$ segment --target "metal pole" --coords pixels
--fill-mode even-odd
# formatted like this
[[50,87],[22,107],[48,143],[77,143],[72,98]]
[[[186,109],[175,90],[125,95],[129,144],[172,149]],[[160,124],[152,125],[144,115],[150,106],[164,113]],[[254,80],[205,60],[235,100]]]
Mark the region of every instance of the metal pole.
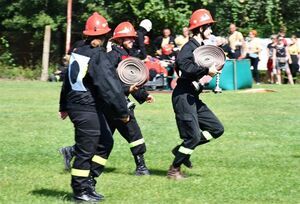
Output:
[[234,70],[233,68],[233,73],[234,77],[233,75],[234,79],[234,90],[237,90],[237,60],[235,59],[234,58],[233,63],[234,67],[233,65]]
[[68,0],[67,9],[67,23],[66,38],[66,43],[65,54],[67,54],[70,48],[71,36],[71,29],[72,13],[72,0]]

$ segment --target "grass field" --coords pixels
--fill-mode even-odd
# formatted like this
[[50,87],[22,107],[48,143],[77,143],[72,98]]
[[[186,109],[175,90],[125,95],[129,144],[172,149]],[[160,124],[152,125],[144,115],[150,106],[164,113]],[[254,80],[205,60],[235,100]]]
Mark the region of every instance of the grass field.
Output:
[[[225,133],[221,138],[198,148],[193,153],[192,160],[194,165],[194,169],[182,169],[189,176],[186,180],[177,182],[168,180],[165,176],[173,157],[169,151],[180,142],[170,101],[171,94],[154,94],[156,98],[156,103],[137,106],[136,114],[147,144],[146,160],[152,174],[148,177],[139,177],[133,176],[135,166],[127,142],[117,134],[114,135],[115,145],[107,166],[106,172],[99,178],[97,190],[105,195],[106,199],[105,203],[126,203],[130,204],[159,203],[276,203],[290,204],[300,203],[300,85],[290,86],[286,85],[278,86],[262,85],[258,88],[268,88],[277,91],[273,93],[240,93],[229,91],[216,95],[209,93],[202,94],[201,97],[217,115],[225,126]],[[73,127],[69,120],[61,121],[57,115],[60,84],[25,81],[2,81],[0,83],[0,203],[69,203],[71,198],[70,177],[69,172],[64,172],[62,159],[57,151],[59,147],[73,144]]]

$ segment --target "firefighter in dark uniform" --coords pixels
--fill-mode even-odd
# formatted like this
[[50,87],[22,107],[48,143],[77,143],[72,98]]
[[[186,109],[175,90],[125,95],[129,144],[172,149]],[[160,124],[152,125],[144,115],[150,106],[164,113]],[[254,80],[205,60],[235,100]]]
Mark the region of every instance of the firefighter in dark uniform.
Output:
[[210,25],[214,23],[214,22],[209,11],[203,9],[199,9],[191,15],[189,30],[193,32],[193,37],[186,43],[178,54],[175,67],[179,77],[177,81],[177,85],[172,94],[172,103],[180,136],[183,141],[181,145],[176,146],[172,151],[175,156],[173,162],[168,171],[167,176],[168,178],[177,180],[185,178],[184,177],[180,169],[182,164],[190,168],[192,167],[190,157],[195,148],[200,145],[207,143],[212,139],[220,137],[224,131],[223,125],[214,114],[198,96],[202,90],[196,90],[193,85],[193,82],[197,81],[205,75],[214,76],[217,72],[218,68],[214,65],[210,67],[201,67],[196,64],[194,59],[193,52],[196,48],[203,45],[203,40],[208,39],[212,32]]
[[[139,88],[134,85],[130,86],[121,83],[127,102],[129,110],[130,117],[130,121],[126,124],[119,120],[114,120],[111,115],[110,111],[103,111],[106,117],[112,133],[112,135],[117,128],[119,132],[128,142],[136,164],[135,174],[139,176],[142,175],[150,175],[149,171],[145,164],[144,155],[146,151],[146,145],[139,126],[134,115],[134,110],[135,104],[128,99],[129,93],[141,104],[145,102],[151,103],[154,101],[154,97],[147,92],[143,87],[139,87]],[[111,40],[116,44],[112,46],[112,51],[108,53],[108,57],[114,67],[114,72],[117,67],[120,61],[128,57],[129,57],[129,49],[132,48],[132,45],[136,37],[136,33],[133,26],[128,22],[124,22],[119,24],[114,31],[113,36]],[[68,171],[70,164],[71,160],[74,154],[74,146],[70,146],[61,148],[60,151],[64,157],[66,168]]]
[[80,201],[90,201],[95,202],[103,199],[103,196],[97,193],[95,189],[96,182],[95,177],[97,177],[102,173],[105,163],[113,145],[112,135],[103,113],[104,107],[110,109],[114,119],[123,121],[125,123],[129,121],[129,115],[126,100],[120,83],[114,70],[113,66],[109,60],[106,52],[102,46],[105,40],[105,35],[110,31],[106,19],[97,13],[95,13],[87,19],[85,30],[82,32],[88,37],[84,45],[76,49],[72,54],[70,58],[70,64],[62,87],[60,99],[60,110],[61,118],[64,119],[68,116],[74,125],[75,131],[75,157],[71,172],[71,185],[74,199]]
[[147,57],[147,53],[145,43],[145,38],[146,34],[150,32],[152,28],[152,23],[149,19],[145,19],[140,22],[139,27],[137,30],[137,38],[134,43],[132,48],[129,51],[130,56],[136,57],[142,60],[145,60]]
[[[154,101],[154,97],[151,95],[142,87],[137,88],[135,85],[131,86],[122,83],[124,93],[128,102],[128,105],[133,107],[130,108],[130,122],[125,124],[119,121],[113,121],[108,116],[108,123],[111,128],[112,134],[117,129],[124,138],[126,139],[130,146],[130,148],[136,164],[136,168],[135,175],[150,175],[145,163],[143,154],[146,152],[146,145],[139,126],[134,115],[134,103],[128,99],[129,93],[141,104],[145,102],[151,103]],[[125,58],[129,57],[129,49],[131,49],[134,41],[136,37],[136,33],[134,28],[131,23],[127,22],[123,22],[118,25],[115,29],[111,40],[116,44],[112,46],[112,50],[108,54],[109,58],[116,69],[118,65]]]

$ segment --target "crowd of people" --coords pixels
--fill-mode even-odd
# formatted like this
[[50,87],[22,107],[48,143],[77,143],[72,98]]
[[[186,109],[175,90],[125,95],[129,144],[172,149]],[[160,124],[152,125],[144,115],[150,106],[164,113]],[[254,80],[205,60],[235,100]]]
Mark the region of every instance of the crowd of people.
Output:
[[[141,104],[145,102],[152,103],[155,99],[141,86],[124,84],[118,77],[116,69],[121,61],[129,57],[137,57],[146,62],[148,60],[146,48],[147,40],[146,34],[152,29],[152,23],[148,18],[140,22],[137,32],[130,22],[121,22],[114,31],[107,50],[104,46],[107,42],[107,35],[111,30],[105,18],[98,13],[94,13],[87,19],[85,28],[83,32],[85,39],[72,48],[69,59],[69,65],[65,74],[60,96],[59,109],[61,120],[69,117],[74,126],[75,137],[74,138],[75,144],[70,146],[61,148],[60,151],[64,157],[66,167],[71,169],[71,185],[73,192],[73,198],[77,201],[97,202],[103,200],[104,196],[96,192],[97,177],[102,174],[113,147],[113,134],[115,130],[119,131],[122,137],[128,141],[136,166],[135,175],[142,176],[151,174],[145,163],[144,156],[146,149],[145,141],[134,114],[134,107],[128,97],[130,94]],[[213,64],[208,67],[198,65],[193,56],[193,51],[197,48],[204,45],[212,36],[212,30],[211,26],[215,23],[209,11],[204,9],[198,9],[191,15],[189,27],[183,29],[185,34],[179,38],[173,38],[169,29],[164,29],[163,36],[156,41],[156,52],[161,58],[178,52],[176,56],[174,69],[178,77],[177,84],[172,95],[172,103],[177,126],[182,143],[174,147],[172,151],[174,158],[166,174],[167,178],[175,180],[180,180],[185,178],[181,170],[182,165],[192,169],[191,156],[195,148],[221,136],[224,131],[224,127],[217,117],[199,97],[203,89],[195,87],[194,82],[207,75],[213,77],[223,68]],[[176,41],[180,46],[176,52]]]
[[[264,65],[267,69],[268,82],[271,83],[282,84],[282,72],[285,72],[283,76],[287,79],[283,82],[292,84],[296,83],[297,73],[300,72],[299,66],[300,62],[300,46],[297,40],[297,35],[292,35],[290,39],[290,44],[286,39],[284,30],[282,30],[276,35],[271,35],[271,41],[266,48],[269,56],[268,62]],[[212,35],[211,38],[206,41],[206,44],[212,44],[221,47],[224,51],[228,59],[249,59],[252,70],[253,81],[259,85],[261,82],[260,75],[258,69],[258,64],[261,58],[262,44],[259,38],[256,30],[250,30],[247,37],[245,38],[242,33],[238,31],[235,24],[231,24],[229,28],[230,33],[227,37],[215,36]],[[155,54],[159,57],[164,55],[163,49],[169,46],[173,46],[173,50],[168,55],[172,54],[176,56],[178,50],[180,50],[184,44],[188,41],[191,36],[191,34],[187,27],[184,27],[182,35],[178,35],[175,39],[171,34],[170,28],[163,29],[163,35],[154,40],[154,44]],[[169,76],[174,73],[168,72]]]
[[[158,76],[162,76],[166,78],[166,89],[172,89],[175,87],[171,85],[173,79],[178,77],[174,70],[175,60],[178,53],[183,46],[191,38],[192,34],[188,27],[184,27],[181,34],[177,35],[173,35],[170,28],[164,28],[161,35],[154,39],[149,39],[149,33],[152,28],[152,22],[148,19],[144,19],[139,25],[136,31],[137,38],[133,43],[133,48],[129,49],[130,55],[137,57],[144,61],[150,72],[149,81]],[[288,83],[292,84],[296,83],[297,73],[300,72],[299,66],[300,62],[300,47],[296,35],[292,35],[289,41],[285,38],[285,34],[284,30],[280,30],[279,34],[270,36],[270,42],[266,48],[268,55],[268,60],[263,66],[267,68],[267,83],[276,84]],[[205,44],[212,44],[221,47],[224,51],[228,59],[249,59],[252,70],[253,79],[256,84],[260,84],[261,82],[258,66],[260,59],[262,58],[261,53],[263,48],[261,41],[257,36],[258,34],[256,30],[250,30],[246,38],[238,30],[235,24],[230,24],[229,29],[229,35],[225,37],[211,35],[210,39],[204,41]],[[62,80],[64,73],[62,70],[67,67],[64,57],[64,62],[55,73],[50,76],[50,81]],[[84,39],[74,43],[69,53],[84,44]],[[106,47],[107,52],[111,51],[113,42],[109,40]]]
[[[300,70],[299,71],[300,55],[300,48],[295,35],[291,35],[291,41],[289,44],[285,38],[285,33],[283,29],[276,35],[271,35],[271,42],[267,45],[268,59],[266,66],[267,70],[268,82],[271,83],[282,84],[282,71],[284,71],[287,79],[288,83],[293,84],[296,82],[297,74]],[[257,37],[257,31],[252,29],[249,33],[247,40],[245,40],[242,34],[236,30],[236,26],[231,23],[230,28],[231,35],[229,37],[229,43],[232,55],[228,58],[242,59],[246,58],[250,59],[253,70],[252,72],[254,80],[258,85],[261,82],[259,77],[258,68],[258,63],[261,56],[262,46],[260,41]]]

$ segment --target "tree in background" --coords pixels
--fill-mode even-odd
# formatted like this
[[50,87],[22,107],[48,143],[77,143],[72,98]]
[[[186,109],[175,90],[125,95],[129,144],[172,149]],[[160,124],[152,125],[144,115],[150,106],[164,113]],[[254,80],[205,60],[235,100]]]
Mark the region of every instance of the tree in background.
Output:
[[1,66],[1,62],[7,65],[14,66],[15,66],[14,60],[11,53],[9,49],[10,47],[10,46],[7,40],[3,37],[1,37],[0,40],[0,64]]
[[283,19],[285,23],[282,25],[287,28],[287,33],[289,37],[292,34],[297,34],[298,37],[300,37],[300,1],[298,0],[289,0],[287,1],[279,1],[280,3],[280,9],[282,13],[282,19]]
[[13,3],[10,1],[0,1],[0,5],[1,9],[0,18],[2,22],[0,26],[1,30],[4,29],[10,31],[17,31],[30,32],[34,31],[34,38],[39,38],[44,35],[40,31],[44,29],[45,25],[50,25],[53,31],[55,31],[65,26],[66,16],[65,18],[66,5],[65,1],[55,0],[22,0],[18,0]]
[[[49,1],[47,0],[24,0],[8,1],[0,0],[0,6],[1,10],[0,15],[0,30],[2,31],[1,35],[4,35],[11,45],[11,50],[17,63],[27,66],[32,66],[42,60],[41,59],[42,48],[44,29],[45,25],[50,25],[53,31],[55,32],[64,28],[66,24],[65,16],[66,6],[64,1],[54,0]],[[59,43],[53,43],[51,46],[51,50],[55,50],[59,47]]]
[[[159,35],[164,27],[168,27],[172,29],[174,33],[181,33],[182,27],[188,26],[188,20],[192,12],[200,8],[205,8],[211,11],[217,22],[214,34],[228,36],[228,28],[230,23],[235,23],[245,35],[249,30],[255,28],[258,32],[260,37],[268,37],[272,34],[278,32],[280,28],[287,28],[287,36],[300,32],[300,1],[296,0],[283,1],[277,0],[125,0],[121,1],[117,0],[73,0],[72,29],[74,39],[80,35],[85,22],[89,15],[95,11],[99,12],[107,18],[112,29],[119,23],[126,20],[131,21],[136,27],[143,18],[149,18],[153,23],[152,37]],[[51,48],[52,56],[61,56],[64,52],[64,42],[66,26],[66,12],[67,0],[20,0],[10,1],[0,0],[0,30],[5,37],[10,43],[12,52],[14,57],[19,58],[26,58],[29,65],[36,63],[36,58],[42,58],[38,55],[42,52],[43,31],[45,25],[50,25],[53,33]],[[24,51],[18,51],[21,46],[26,47],[28,53]],[[16,57],[17,51],[22,54]]]

